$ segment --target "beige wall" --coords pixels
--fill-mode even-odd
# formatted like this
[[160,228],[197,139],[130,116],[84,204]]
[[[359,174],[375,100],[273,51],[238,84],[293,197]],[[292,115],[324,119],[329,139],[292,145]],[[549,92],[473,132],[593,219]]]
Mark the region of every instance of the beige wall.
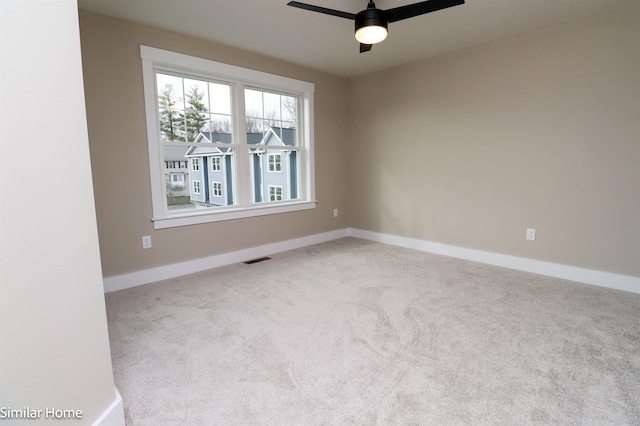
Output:
[[[90,144],[103,271],[107,277],[145,269],[343,228],[346,226],[347,182],[346,149],[347,81],[333,76],[212,43],[95,14],[80,11],[80,24]],[[315,151],[317,208],[312,210],[254,218],[159,230],[154,230],[150,219],[152,215],[146,129],[143,99],[142,76],[139,48],[141,44],[218,61],[315,83]],[[152,235],[153,249],[141,250],[142,235]],[[334,207],[344,214],[333,219]]]
[[[349,141],[349,226],[366,230],[640,277],[640,48],[640,8],[634,7],[490,43],[355,79],[350,82]],[[539,236],[535,242],[525,241],[525,229],[536,228]]]
[[[1,173],[1,282],[0,401],[2,406],[20,410],[26,407],[42,411],[38,422],[25,420],[23,424],[93,424],[115,400],[93,197],[83,90],[76,0],[58,1],[0,1],[0,26],[2,74]],[[82,420],[46,420],[46,408],[82,411]],[[3,424],[23,423],[5,418]]]
[[[103,269],[107,277],[351,226],[355,228],[640,277],[640,96],[639,71],[640,10],[634,7],[490,43],[351,80],[344,79],[204,41],[82,11],[80,21],[90,143]],[[142,44],[309,81],[316,85],[316,187],[318,208],[310,211],[153,231],[139,45]],[[142,251],[140,236],[152,235],[153,249]],[[539,236],[534,243],[524,239],[526,228],[536,228]],[[340,208],[341,217],[333,219],[332,208]]]

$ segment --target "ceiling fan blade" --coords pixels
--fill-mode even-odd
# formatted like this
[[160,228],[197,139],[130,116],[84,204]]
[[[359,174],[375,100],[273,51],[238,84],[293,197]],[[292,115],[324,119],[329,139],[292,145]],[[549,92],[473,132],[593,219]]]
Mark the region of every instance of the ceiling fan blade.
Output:
[[358,52],[362,53],[370,51],[372,47],[372,44],[366,44],[360,43],[360,51]]
[[429,0],[426,1],[390,9],[386,11],[388,15],[390,23],[443,9],[459,5],[464,4],[465,0]]
[[303,3],[295,1],[291,1],[286,4],[289,6],[296,7],[302,9],[321,13],[325,14],[344,18],[348,19],[355,20],[356,15],[355,14],[317,6]]

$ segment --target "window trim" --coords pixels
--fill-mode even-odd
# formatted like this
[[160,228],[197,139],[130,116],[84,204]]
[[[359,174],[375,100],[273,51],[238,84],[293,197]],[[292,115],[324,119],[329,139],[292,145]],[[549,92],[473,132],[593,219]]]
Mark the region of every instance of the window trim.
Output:
[[[178,53],[141,45],[140,52],[142,61],[143,81],[149,154],[150,179],[152,196],[152,219],[155,229],[159,229],[258,216],[311,209],[316,208],[315,189],[314,141],[314,84],[303,81]],[[169,216],[164,196],[164,184],[162,166],[163,157],[161,151],[156,102],[155,68],[172,69],[178,72],[208,75],[213,78],[226,80],[236,85],[238,93],[252,86],[289,93],[295,92],[300,94],[302,104],[300,125],[301,145],[305,160],[300,165],[300,199],[283,201],[277,204],[244,202],[243,204],[203,210],[187,211]],[[235,110],[238,135],[244,130],[244,96],[236,96]],[[244,197],[250,199],[250,190]],[[249,167],[240,163],[238,167]]]

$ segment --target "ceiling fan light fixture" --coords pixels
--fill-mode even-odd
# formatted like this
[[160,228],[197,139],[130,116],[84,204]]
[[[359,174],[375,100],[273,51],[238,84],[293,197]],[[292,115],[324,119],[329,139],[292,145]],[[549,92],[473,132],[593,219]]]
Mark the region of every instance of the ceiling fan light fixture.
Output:
[[370,25],[358,29],[355,34],[357,41],[363,44],[375,44],[380,42],[387,38],[387,28],[380,26]]
[[388,19],[385,12],[372,6],[371,2],[369,8],[357,14],[355,20],[355,37],[357,41],[363,44],[374,44],[383,41],[387,36]]

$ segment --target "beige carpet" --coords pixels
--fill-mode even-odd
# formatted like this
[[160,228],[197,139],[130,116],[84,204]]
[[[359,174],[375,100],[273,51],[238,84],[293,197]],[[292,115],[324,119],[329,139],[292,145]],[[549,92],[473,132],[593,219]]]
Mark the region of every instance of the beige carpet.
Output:
[[128,425],[510,425],[537,424],[564,425],[640,425],[640,295],[591,286],[349,238],[272,256],[271,260],[250,265],[238,264],[106,295],[116,385],[122,395]]

